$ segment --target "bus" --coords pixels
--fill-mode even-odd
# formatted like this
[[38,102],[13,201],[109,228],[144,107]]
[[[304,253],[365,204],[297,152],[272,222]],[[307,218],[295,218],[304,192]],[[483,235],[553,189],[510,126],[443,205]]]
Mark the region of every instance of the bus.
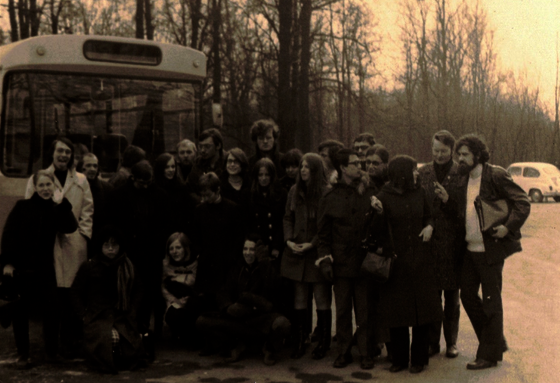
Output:
[[53,35],[34,37],[0,47],[1,120],[0,125],[0,236],[8,214],[17,200],[23,198],[27,180],[36,170],[50,166],[49,147],[58,136],[65,136],[79,147],[97,155],[102,175],[117,171],[124,150],[129,144],[143,148],[151,160],[163,152],[173,152],[178,142],[186,138],[193,139],[201,128],[202,87],[206,74],[207,59],[204,53],[186,47],[143,40],[101,36]]

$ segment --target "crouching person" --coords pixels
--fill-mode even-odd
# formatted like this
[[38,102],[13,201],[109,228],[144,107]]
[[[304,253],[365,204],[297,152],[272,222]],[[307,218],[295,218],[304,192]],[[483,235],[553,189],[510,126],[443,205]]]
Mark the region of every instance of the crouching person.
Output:
[[102,231],[98,238],[98,242],[96,251],[97,255],[90,260],[82,264],[72,285],[72,293],[74,306],[78,314],[83,318],[84,334],[84,345],[88,364],[93,368],[104,372],[116,374],[119,369],[133,369],[145,366],[146,360],[142,339],[137,327],[136,312],[140,300],[139,287],[139,282],[135,276],[134,267],[124,251],[124,244],[121,231],[108,225]]
[[166,256],[163,262],[163,272],[162,291],[166,304],[165,321],[169,327],[174,337],[179,340],[188,342],[192,345],[196,345],[196,340],[195,322],[201,311],[199,301],[193,290],[195,282],[198,262],[196,257],[192,255],[190,251],[190,242],[188,238],[185,234],[177,232],[171,235],[167,241],[166,252]]
[[219,313],[209,313],[199,317],[196,323],[198,329],[202,331],[207,338],[206,344],[218,343],[230,350],[231,356],[225,361],[234,362],[240,359],[244,351],[249,347],[259,347],[264,355],[264,363],[269,366],[276,363],[275,353],[280,350],[285,337],[290,333],[290,323],[287,318],[277,312],[275,303],[279,294],[280,279],[270,261],[257,256],[257,249],[261,243],[259,235],[250,235],[246,238],[243,248],[243,257],[238,266],[231,270],[224,286],[217,294],[217,302],[220,309]]

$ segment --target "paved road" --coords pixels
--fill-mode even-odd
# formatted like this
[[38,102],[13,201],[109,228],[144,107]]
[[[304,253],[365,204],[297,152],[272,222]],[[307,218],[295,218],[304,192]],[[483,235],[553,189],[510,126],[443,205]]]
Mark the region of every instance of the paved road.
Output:
[[[533,204],[532,213],[523,230],[525,251],[508,258],[504,271],[504,289],[505,332],[510,348],[499,367],[481,371],[467,371],[464,365],[472,359],[476,351],[476,338],[466,315],[462,310],[458,345],[460,352],[459,358],[449,360],[442,355],[431,358],[429,368],[419,375],[411,375],[406,370],[395,375],[387,371],[390,365],[382,359],[378,360],[374,370],[361,371],[357,362],[342,370],[330,367],[336,355],[333,351],[322,361],[313,361],[309,355],[297,361],[289,359],[289,349],[282,353],[280,362],[272,367],[265,367],[256,355],[234,364],[226,365],[219,356],[201,358],[195,353],[167,343],[160,346],[157,362],[144,371],[124,372],[116,376],[103,376],[87,371],[81,363],[71,363],[53,367],[44,365],[25,372],[16,371],[8,365],[15,360],[13,338],[10,330],[0,329],[0,383],[11,382],[97,382],[102,380],[108,382],[162,382],[240,383],[247,382],[269,383],[292,382],[302,383],[353,382],[369,381],[450,383],[455,382],[496,382],[500,383],[527,382],[557,383],[560,379],[560,223],[560,203]],[[34,338],[37,343],[39,331],[34,330]]]

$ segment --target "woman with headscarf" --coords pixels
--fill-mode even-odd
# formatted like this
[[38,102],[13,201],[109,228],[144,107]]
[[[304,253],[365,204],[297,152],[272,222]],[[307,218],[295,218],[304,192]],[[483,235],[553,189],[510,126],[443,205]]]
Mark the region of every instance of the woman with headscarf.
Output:
[[313,351],[312,355],[314,359],[323,359],[330,345],[332,315],[331,310],[331,284],[323,276],[315,264],[318,258],[317,249],[318,242],[317,231],[317,211],[320,198],[324,195],[328,188],[322,159],[319,155],[312,153],[307,153],[301,159],[295,185],[291,187],[289,194],[283,221],[284,225],[284,237],[287,245],[281,263],[281,275],[293,281],[294,287],[294,306],[295,312],[292,325],[295,329],[297,337],[297,344],[291,358],[300,358],[305,353],[306,341],[309,335],[305,330],[305,322],[308,315],[309,291],[311,289],[315,298],[317,307],[318,345]]
[[[388,169],[389,182],[383,186],[377,197],[382,202],[383,212],[377,222],[383,254],[396,254],[390,279],[380,287],[379,313],[382,324],[390,328],[392,351],[392,361],[391,372],[398,372],[410,366],[410,373],[420,373],[428,364],[429,358],[428,354],[429,344],[428,333],[430,324],[441,319],[442,311],[434,276],[432,262],[427,244],[431,237],[433,228],[430,206],[424,191],[417,183],[418,172],[416,160],[408,156],[398,155],[389,162]],[[412,327],[412,346],[409,341],[409,327]]]
[[136,313],[141,297],[139,287],[140,283],[136,275],[134,266],[127,256],[125,250],[125,244],[121,231],[111,226],[106,226],[98,237],[97,250],[97,255],[80,267],[72,286],[72,292],[74,307],[78,315],[83,319],[84,337],[84,343],[88,364],[93,368],[103,372],[116,374],[119,369],[133,369],[145,365],[146,359],[142,339],[137,326]]

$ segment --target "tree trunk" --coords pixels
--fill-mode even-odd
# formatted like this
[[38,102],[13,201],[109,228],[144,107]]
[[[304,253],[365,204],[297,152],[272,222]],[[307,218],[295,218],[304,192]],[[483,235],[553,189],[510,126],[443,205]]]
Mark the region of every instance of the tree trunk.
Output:
[[144,37],[144,21],[143,23],[144,17],[144,0],[136,0],[136,13],[135,17],[136,27],[136,38],[141,39],[145,38]]
[[221,103],[221,76],[220,39],[221,15],[221,0],[212,0],[212,46],[213,68],[213,103]]
[[146,34],[147,40],[152,40],[153,42],[154,36],[154,25],[153,27],[151,8],[150,0],[145,0],[144,9],[145,20],[146,28]]
[[312,5],[310,0],[301,0],[300,30],[301,36],[300,78],[299,82],[298,97],[297,105],[299,109],[298,116],[297,133],[298,141],[297,139],[298,146],[303,152],[307,152],[311,150],[311,138],[309,102],[310,82],[309,77],[311,54],[311,45],[312,43],[310,34],[311,28]]
[[294,144],[294,127],[290,125],[290,119],[293,114],[290,82],[292,31],[293,25],[292,18],[293,0],[279,0],[278,11],[279,9],[279,32],[278,36],[279,42],[278,73],[278,123],[282,132],[280,138],[282,148],[291,148]]
[[9,16],[11,31],[11,42],[15,42],[19,40],[19,35],[17,19],[16,14],[15,0],[9,0],[8,3],[8,8]]

